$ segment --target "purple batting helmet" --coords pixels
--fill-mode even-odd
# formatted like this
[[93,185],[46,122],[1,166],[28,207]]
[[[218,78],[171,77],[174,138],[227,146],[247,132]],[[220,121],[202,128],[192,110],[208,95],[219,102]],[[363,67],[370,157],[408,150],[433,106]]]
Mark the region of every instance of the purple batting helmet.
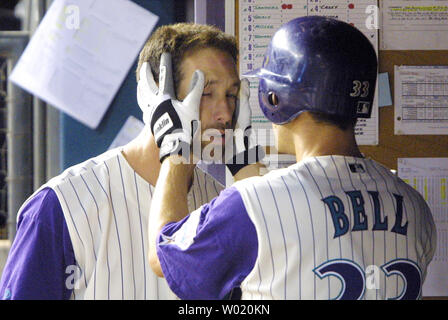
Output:
[[374,47],[367,37],[357,29],[349,24],[335,19],[317,16],[309,16],[294,19],[281,26],[272,38],[265,55],[262,67],[243,76],[250,77],[256,77],[260,79],[258,92],[260,106],[265,116],[275,124],[285,124],[297,117],[302,111],[313,111],[353,118],[369,118],[371,114],[377,75],[377,57]]

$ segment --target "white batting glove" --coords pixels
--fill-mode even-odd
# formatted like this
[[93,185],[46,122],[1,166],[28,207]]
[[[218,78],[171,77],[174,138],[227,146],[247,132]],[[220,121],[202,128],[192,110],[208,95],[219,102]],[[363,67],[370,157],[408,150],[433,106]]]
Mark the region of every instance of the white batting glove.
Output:
[[241,130],[239,133],[235,135],[235,141],[234,152],[231,158],[226,159],[226,164],[232,174],[235,175],[240,170],[247,165],[258,162],[265,157],[264,149],[256,143],[256,138],[253,131],[251,121],[251,110],[249,102],[250,94],[249,81],[246,79],[241,79],[239,97],[235,113],[236,121],[235,130]]
[[194,135],[198,132],[199,122],[199,108],[204,86],[204,75],[201,70],[196,70],[192,78],[190,85],[190,91],[183,101],[179,101],[175,98],[173,82],[172,78],[171,57],[170,53],[163,53],[161,59],[159,80],[159,87],[155,84],[149,63],[144,63],[140,70],[140,79],[138,85],[138,103],[144,114],[144,122],[150,127],[160,151],[159,157],[161,162],[171,154],[178,154],[183,156],[189,160],[190,151]]
[[159,83],[160,87],[163,88],[160,92],[152,73],[151,68],[148,62],[143,63],[139,72],[140,78],[137,87],[137,101],[143,113],[143,119],[145,124],[150,125],[149,121],[152,111],[160,102],[161,97],[164,93],[173,98],[176,97],[174,90],[174,83],[172,73],[171,55],[168,53],[162,53],[160,64]]

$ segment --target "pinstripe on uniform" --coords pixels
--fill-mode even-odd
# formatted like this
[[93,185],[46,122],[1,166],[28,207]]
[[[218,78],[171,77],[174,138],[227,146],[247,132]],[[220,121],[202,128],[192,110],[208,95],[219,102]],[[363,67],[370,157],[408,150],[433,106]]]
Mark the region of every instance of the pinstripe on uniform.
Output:
[[[320,267],[339,263],[358,271],[366,282],[365,269],[373,264],[379,268],[390,261],[412,260],[421,272],[423,280],[435,247],[435,227],[429,208],[421,196],[387,169],[373,160],[339,156],[310,157],[285,169],[274,170],[262,177],[254,177],[238,182],[234,185],[240,193],[247,211],[257,231],[259,254],[253,269],[241,285],[243,299],[336,299],[344,292],[341,279],[333,272],[321,277],[319,273]],[[366,289],[365,284],[359,299],[385,299],[397,297],[404,292],[404,282],[398,275],[386,276],[385,272],[380,272],[379,289]],[[341,236],[336,236],[336,223],[341,224],[325,201],[329,197],[335,197],[341,200],[349,227]],[[367,218],[367,230],[352,231],[357,220],[357,227],[364,226]],[[384,226],[387,218],[387,230],[372,230],[375,225]],[[402,220],[397,219],[398,205],[402,206]],[[375,210],[380,206],[380,216],[375,221]],[[378,191],[378,199],[373,198]]]
[[[71,299],[176,299],[165,280],[156,276],[149,266],[147,256],[148,241],[147,236],[147,225],[153,190],[152,186],[137,174],[130,166],[121,153],[121,148],[117,148],[65,170],[62,174],[52,179],[38,190],[50,186],[57,195],[62,208],[69,232],[76,260],[81,272],[79,279],[75,283]],[[202,204],[211,201],[224,187],[201,170],[196,167],[192,187],[188,195],[189,211],[193,211]]]

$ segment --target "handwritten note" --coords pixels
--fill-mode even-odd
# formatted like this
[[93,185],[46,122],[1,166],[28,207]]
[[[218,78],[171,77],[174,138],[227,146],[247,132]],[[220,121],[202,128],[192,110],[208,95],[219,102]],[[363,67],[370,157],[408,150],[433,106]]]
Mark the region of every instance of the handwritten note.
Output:
[[[241,75],[257,68],[261,67],[264,55],[272,36],[281,25],[297,17],[310,15],[327,16],[347,22],[355,26],[367,36],[378,51],[378,33],[376,29],[368,29],[366,25],[367,16],[366,12],[367,6],[377,5],[377,1],[371,0],[346,1],[336,0],[329,1],[315,0],[292,0],[288,1],[274,0],[240,0],[239,10],[240,68]],[[377,90],[371,119],[360,119],[356,128],[356,137],[359,144],[370,145],[378,145],[378,97]],[[250,103],[252,107],[252,119],[254,128],[259,131],[266,132],[270,131],[271,124],[264,116],[259,106],[258,99],[258,81],[251,78],[250,89]],[[272,135],[265,135],[265,140],[259,140],[264,136],[258,134],[259,143],[266,145],[273,140]]]

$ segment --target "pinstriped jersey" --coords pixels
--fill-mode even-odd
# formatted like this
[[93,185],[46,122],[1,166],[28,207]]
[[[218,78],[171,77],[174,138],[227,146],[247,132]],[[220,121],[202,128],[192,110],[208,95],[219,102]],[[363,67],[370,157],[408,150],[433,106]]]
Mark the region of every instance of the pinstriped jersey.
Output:
[[435,225],[429,208],[421,195],[377,162],[367,159],[337,156],[310,157],[287,168],[273,171],[262,177],[256,177],[237,182],[234,186],[240,194],[246,210],[256,229],[258,244],[258,254],[254,267],[241,284],[242,299],[421,299],[421,290],[428,265],[433,257],[436,241]]
[[[55,192],[62,208],[72,244],[77,264],[73,282],[67,280],[66,285],[73,285],[72,299],[172,299],[176,298],[163,279],[158,278],[149,267],[147,256],[147,224],[153,189],[151,185],[142,178],[132,169],[123,156],[120,149],[115,149],[66,170],[63,174],[54,178],[35,192],[35,194],[46,187],[51,187]],[[217,196],[223,187],[200,169],[194,171],[193,184],[188,196],[189,211],[192,211],[202,204]],[[26,207],[27,201],[22,207]]]

